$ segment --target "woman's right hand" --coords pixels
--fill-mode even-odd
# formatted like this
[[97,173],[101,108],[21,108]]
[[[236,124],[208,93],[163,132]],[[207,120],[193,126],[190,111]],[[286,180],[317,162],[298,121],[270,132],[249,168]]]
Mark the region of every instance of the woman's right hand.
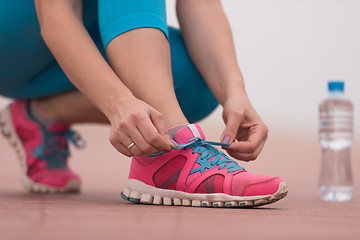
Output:
[[149,156],[152,154],[162,151],[171,151],[171,146],[178,147],[170,141],[170,137],[167,131],[163,115],[158,111],[146,103],[134,97],[130,98],[120,104],[115,104],[112,108],[109,118],[111,125],[110,142],[119,152],[129,157],[136,155],[137,156]]

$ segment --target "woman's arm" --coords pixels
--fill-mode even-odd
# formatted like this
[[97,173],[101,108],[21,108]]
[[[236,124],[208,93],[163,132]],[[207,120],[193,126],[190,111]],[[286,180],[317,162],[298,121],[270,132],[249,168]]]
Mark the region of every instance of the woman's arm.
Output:
[[[42,36],[45,42],[68,77],[76,87],[88,97],[107,117],[111,123],[112,129],[110,140],[116,149],[129,157],[133,154],[126,149],[126,144],[121,142],[120,135],[127,132],[138,131],[135,129],[124,129],[120,126],[127,126],[136,121],[134,118],[138,115],[146,115],[150,120],[144,128],[149,133],[141,133],[145,139],[149,138],[153,140],[153,144],[157,151],[162,150],[170,150],[170,146],[166,136],[164,124],[160,113],[145,103],[135,98],[104,59],[89,35],[82,22],[82,1],[78,0],[35,0],[37,14],[40,23]],[[138,153],[140,155],[146,155],[156,152],[154,151]],[[149,122],[153,123],[150,127]]]
[[177,3],[177,13],[184,40],[192,59],[217,99],[224,108],[223,115],[226,126],[221,138],[222,142],[233,142],[236,138],[240,142],[234,142],[227,150],[229,154],[238,159],[243,160],[255,160],[261,151],[267,137],[267,127],[253,108],[249,101],[245,90],[243,78],[237,62],[231,31],[226,17],[222,8],[220,0],[179,0]]
[[36,8],[41,28],[41,33],[45,42],[68,77],[76,87],[80,90],[102,111],[109,117],[110,113],[109,106],[118,102],[125,101],[133,96],[132,94],[119,79],[104,59],[89,35],[82,22],[82,2],[78,0],[68,0],[64,1],[48,0],[35,0]]

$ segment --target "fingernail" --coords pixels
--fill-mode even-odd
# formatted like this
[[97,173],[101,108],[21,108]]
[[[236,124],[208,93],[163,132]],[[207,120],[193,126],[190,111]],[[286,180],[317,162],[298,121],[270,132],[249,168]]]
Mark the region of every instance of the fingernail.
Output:
[[222,140],[222,143],[229,144],[230,144],[231,138],[228,136],[224,136]]
[[169,140],[171,144],[170,145],[175,148],[178,148],[179,146],[173,139],[169,139]]

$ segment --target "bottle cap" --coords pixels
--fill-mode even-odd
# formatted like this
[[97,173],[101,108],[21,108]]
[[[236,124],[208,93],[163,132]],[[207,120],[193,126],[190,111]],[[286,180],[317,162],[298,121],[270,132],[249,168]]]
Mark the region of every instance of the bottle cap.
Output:
[[344,92],[344,81],[340,80],[332,80],[328,82],[328,88],[330,92]]

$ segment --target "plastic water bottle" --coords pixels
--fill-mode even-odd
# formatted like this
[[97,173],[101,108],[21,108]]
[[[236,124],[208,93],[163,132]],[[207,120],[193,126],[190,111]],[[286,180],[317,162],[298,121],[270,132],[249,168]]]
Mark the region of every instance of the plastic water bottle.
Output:
[[319,109],[320,120],[319,135],[320,144],[322,149],[321,160],[321,165],[319,181],[319,194],[321,199],[327,201],[348,201],[351,199],[353,192],[353,184],[351,168],[351,148],[353,136],[353,105],[344,95],[344,81],[329,81],[328,86],[329,92],[329,96],[321,102]]

